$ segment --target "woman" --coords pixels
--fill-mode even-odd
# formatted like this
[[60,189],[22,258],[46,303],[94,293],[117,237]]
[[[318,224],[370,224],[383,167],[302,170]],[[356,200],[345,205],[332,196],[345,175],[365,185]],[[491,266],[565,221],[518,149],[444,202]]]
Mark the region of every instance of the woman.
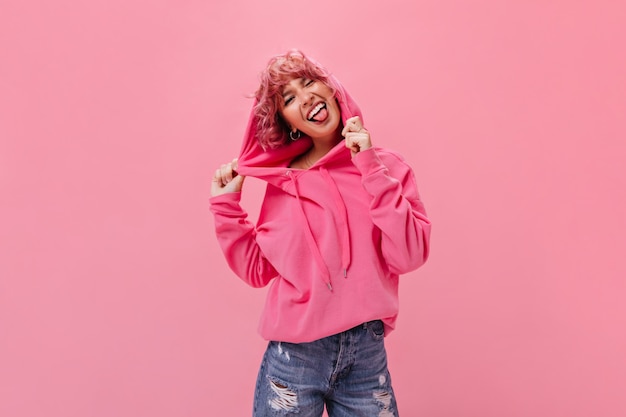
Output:
[[[258,331],[269,343],[259,371],[254,403],[254,416],[291,415],[321,417],[325,404],[330,417],[365,416],[397,416],[396,403],[389,376],[383,338],[394,328],[398,311],[398,275],[418,268],[427,260],[430,225],[419,197],[411,168],[396,153],[372,145],[370,134],[363,126],[361,111],[340,83],[321,66],[296,50],[272,59],[263,73],[239,158],[217,169],[212,182],[211,210],[215,217],[217,236],[231,269],[250,286],[261,287],[271,283]],[[244,176],[253,176],[267,181],[267,188],[257,225],[251,225],[239,204]]]

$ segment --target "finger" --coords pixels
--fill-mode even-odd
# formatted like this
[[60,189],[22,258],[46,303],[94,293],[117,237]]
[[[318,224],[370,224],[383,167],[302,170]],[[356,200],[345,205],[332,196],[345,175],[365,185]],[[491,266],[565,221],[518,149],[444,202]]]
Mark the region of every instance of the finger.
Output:
[[342,135],[344,136],[349,132],[351,131],[352,121],[353,118],[350,118],[346,120],[344,127],[342,131]]
[[349,149],[354,152],[358,152],[359,148],[358,144],[355,141],[354,134],[350,131],[346,136],[345,142],[345,146]]
[[341,134],[344,136],[349,132],[358,132],[362,130],[363,130],[363,126],[359,116],[354,116],[348,119],[347,119],[344,127]]
[[226,176],[226,164],[222,164],[219,169],[219,177],[221,181],[222,185],[224,185],[227,183]]
[[347,132],[346,135],[346,140],[348,140],[353,144],[359,143],[363,138],[364,137],[362,133],[356,132]]
[[221,169],[216,169],[215,174],[214,172],[213,182],[217,183],[219,186],[223,186],[223,182],[221,176]]
[[363,126],[359,116],[353,116],[355,117],[351,118],[354,131],[357,132],[361,131],[363,128]]
[[232,170],[236,172],[238,168],[238,158],[234,158],[231,163],[232,165]]
[[354,118],[355,117],[351,117],[346,120],[344,127],[341,132],[342,136],[346,136],[347,133],[351,131],[352,126],[352,122]]
[[223,164],[221,167],[221,175],[223,183],[225,184],[229,183],[232,179],[233,177],[232,166],[231,162],[227,164]]
[[232,182],[236,191],[240,191],[242,187],[243,183],[245,179],[245,176],[239,175],[237,175],[233,180]]

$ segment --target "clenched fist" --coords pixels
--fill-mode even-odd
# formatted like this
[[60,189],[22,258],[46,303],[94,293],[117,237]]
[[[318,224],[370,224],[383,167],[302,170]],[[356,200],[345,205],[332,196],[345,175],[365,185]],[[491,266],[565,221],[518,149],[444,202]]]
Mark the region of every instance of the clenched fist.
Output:
[[211,191],[211,196],[216,196],[228,193],[238,192],[241,191],[245,177],[236,173],[237,165],[237,159],[234,159],[230,162],[222,165],[216,170],[212,180]]
[[345,138],[345,146],[351,150],[352,156],[361,151],[371,148],[372,146],[370,135],[368,131],[363,128],[363,124],[358,116],[354,116],[347,120],[341,133]]

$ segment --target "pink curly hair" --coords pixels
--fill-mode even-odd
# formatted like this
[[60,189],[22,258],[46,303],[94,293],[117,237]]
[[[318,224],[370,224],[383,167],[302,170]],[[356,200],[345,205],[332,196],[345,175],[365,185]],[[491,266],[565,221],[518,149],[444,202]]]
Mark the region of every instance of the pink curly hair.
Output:
[[289,50],[286,54],[276,56],[271,59],[260,77],[260,85],[254,96],[257,101],[253,110],[257,120],[257,138],[263,149],[280,147],[288,142],[289,127],[279,113],[282,103],[282,89],[290,80],[303,77],[323,82],[328,85],[329,73],[325,68],[308,58],[300,50]]

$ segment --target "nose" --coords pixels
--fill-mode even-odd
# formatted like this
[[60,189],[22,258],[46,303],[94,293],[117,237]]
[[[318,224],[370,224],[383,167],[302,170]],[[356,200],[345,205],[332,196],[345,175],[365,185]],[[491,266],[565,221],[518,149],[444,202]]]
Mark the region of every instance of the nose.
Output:
[[312,93],[307,91],[303,91],[302,94],[301,99],[302,105],[306,107],[307,106],[311,104],[313,100],[312,97]]

